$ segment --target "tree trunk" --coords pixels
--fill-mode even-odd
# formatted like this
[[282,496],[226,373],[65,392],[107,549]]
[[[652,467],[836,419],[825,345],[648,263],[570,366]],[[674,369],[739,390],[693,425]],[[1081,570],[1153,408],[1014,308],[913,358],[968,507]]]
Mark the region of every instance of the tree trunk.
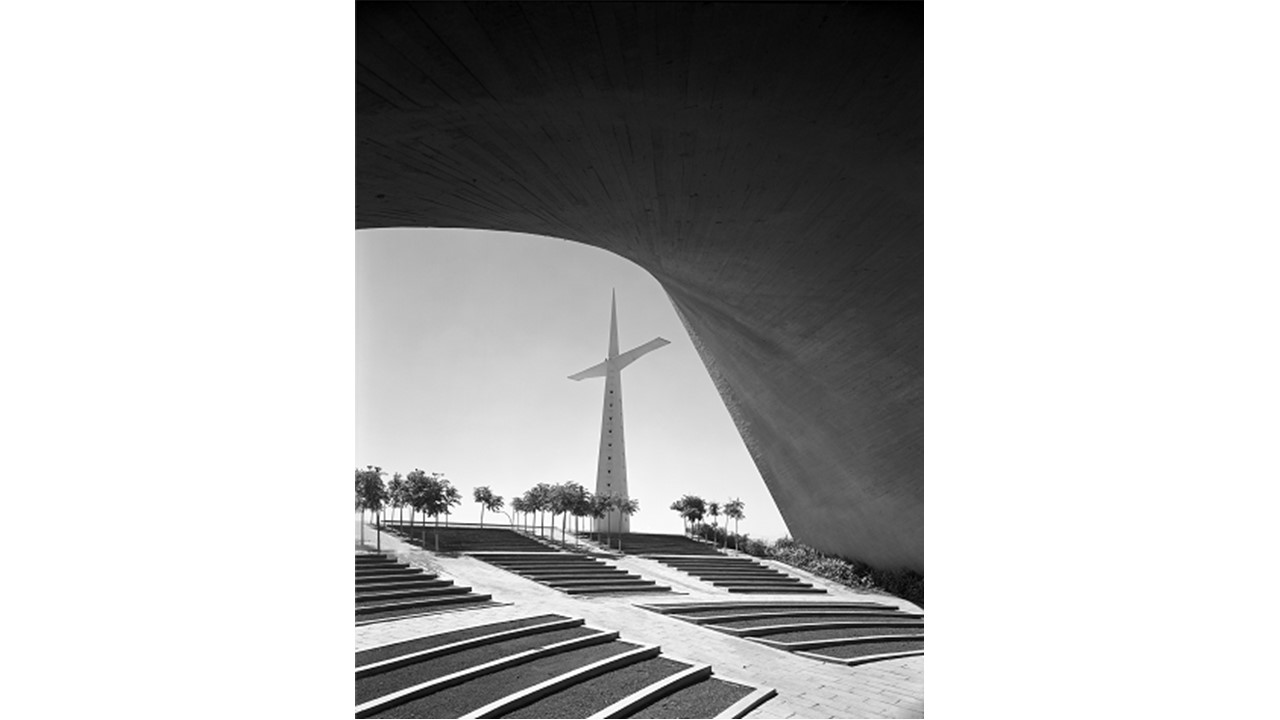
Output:
[[438,532],[439,522],[439,517],[438,513],[435,517],[435,530],[434,534],[435,548],[435,552],[439,552]]
[[481,521],[480,525],[482,530],[484,526],[484,514],[485,508],[483,504],[482,503],[481,512],[481,518],[480,516]]
[[365,541],[364,532],[364,510],[362,507],[361,512],[360,526],[361,536],[361,544],[363,545]]
[[381,520],[381,512],[379,511],[376,516],[376,520],[377,524],[376,531],[377,533],[376,538],[377,552],[381,553],[380,548]]

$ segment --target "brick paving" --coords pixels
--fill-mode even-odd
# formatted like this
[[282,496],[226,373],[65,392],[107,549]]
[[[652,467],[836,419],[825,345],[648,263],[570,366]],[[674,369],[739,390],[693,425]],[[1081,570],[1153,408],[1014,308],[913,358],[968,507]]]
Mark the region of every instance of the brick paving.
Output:
[[[816,661],[633,607],[645,603],[740,600],[745,601],[774,600],[796,602],[796,595],[737,595],[698,581],[688,575],[652,560],[627,555],[608,562],[673,588],[674,594],[628,596],[570,596],[470,557],[435,556],[384,533],[382,551],[473,588],[473,592],[493,594],[494,601],[511,604],[478,609],[452,611],[355,627],[356,651],[419,636],[546,613],[585,618],[587,625],[620,632],[623,640],[659,644],[667,657],[688,663],[710,663],[718,677],[755,686],[776,688],[778,694],[745,717],[755,718],[920,718],[924,716],[923,655],[850,667]],[[858,592],[789,566],[779,565],[779,569],[829,590],[829,595],[811,597],[827,600],[877,601],[908,611],[922,611],[910,602],[889,596]],[[373,546],[372,529],[366,529],[366,545]]]

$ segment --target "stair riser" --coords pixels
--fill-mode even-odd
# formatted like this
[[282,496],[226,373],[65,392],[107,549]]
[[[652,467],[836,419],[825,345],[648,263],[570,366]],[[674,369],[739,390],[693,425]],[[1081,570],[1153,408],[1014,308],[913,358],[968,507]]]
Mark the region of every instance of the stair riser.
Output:
[[410,600],[460,594],[464,594],[472,590],[469,586],[455,586],[427,589],[416,591],[407,591],[392,593],[356,594],[356,603],[372,603],[385,601]]
[[653,585],[651,586],[612,586],[596,588],[587,588],[557,587],[556,589],[571,595],[578,594],[598,594],[617,593],[640,592],[669,592],[672,588],[665,586],[661,586]]
[[437,578],[420,580],[409,580],[392,578],[381,581],[357,581],[356,586],[357,590],[370,590],[376,588],[387,588],[392,586],[405,587],[400,583],[407,582],[414,582],[416,587],[442,587],[453,583],[451,580],[446,580]]
[[732,593],[756,593],[760,594],[775,593],[799,594],[803,593],[816,594],[825,594],[826,590],[819,588],[765,588],[743,587],[736,587],[726,586],[725,589]]
[[489,601],[492,595],[472,595],[448,596],[429,600],[409,601],[402,603],[398,603],[374,606],[357,607],[355,612],[357,616],[398,610],[404,610]]
[[576,580],[554,581],[543,583],[559,587],[619,586],[625,586],[656,585],[655,581],[651,580],[622,578],[615,580],[611,579],[591,580]]

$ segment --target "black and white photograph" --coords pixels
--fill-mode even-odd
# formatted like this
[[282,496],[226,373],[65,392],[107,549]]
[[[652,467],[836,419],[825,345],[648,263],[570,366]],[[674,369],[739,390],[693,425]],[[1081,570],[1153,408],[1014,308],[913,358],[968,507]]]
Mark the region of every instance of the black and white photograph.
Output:
[[[227,0],[219,2],[8,3],[0,25],[6,242],[0,269],[5,331],[0,412],[8,493],[4,717],[261,718],[926,718],[956,719],[1268,717],[1272,646],[1280,641],[1269,562],[1277,537],[1280,261],[1279,7],[1264,2],[801,0]],[[925,640],[925,557],[932,587]]]
[[923,11],[922,3],[588,2],[361,2],[356,5],[356,717],[917,718],[924,714]]

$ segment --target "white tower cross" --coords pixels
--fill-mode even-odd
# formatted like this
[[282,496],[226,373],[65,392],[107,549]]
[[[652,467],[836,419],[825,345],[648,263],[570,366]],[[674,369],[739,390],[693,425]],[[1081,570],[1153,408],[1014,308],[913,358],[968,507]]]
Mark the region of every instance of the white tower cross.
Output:
[[[576,381],[590,378],[605,377],[605,387],[601,436],[599,448],[596,495],[609,494],[628,499],[620,376],[621,370],[642,356],[670,343],[661,336],[619,355],[615,291],[611,305],[611,318],[608,356],[605,361],[568,377]],[[606,525],[622,533],[629,532],[629,517],[612,510],[608,515],[597,522],[596,532],[601,532]]]

